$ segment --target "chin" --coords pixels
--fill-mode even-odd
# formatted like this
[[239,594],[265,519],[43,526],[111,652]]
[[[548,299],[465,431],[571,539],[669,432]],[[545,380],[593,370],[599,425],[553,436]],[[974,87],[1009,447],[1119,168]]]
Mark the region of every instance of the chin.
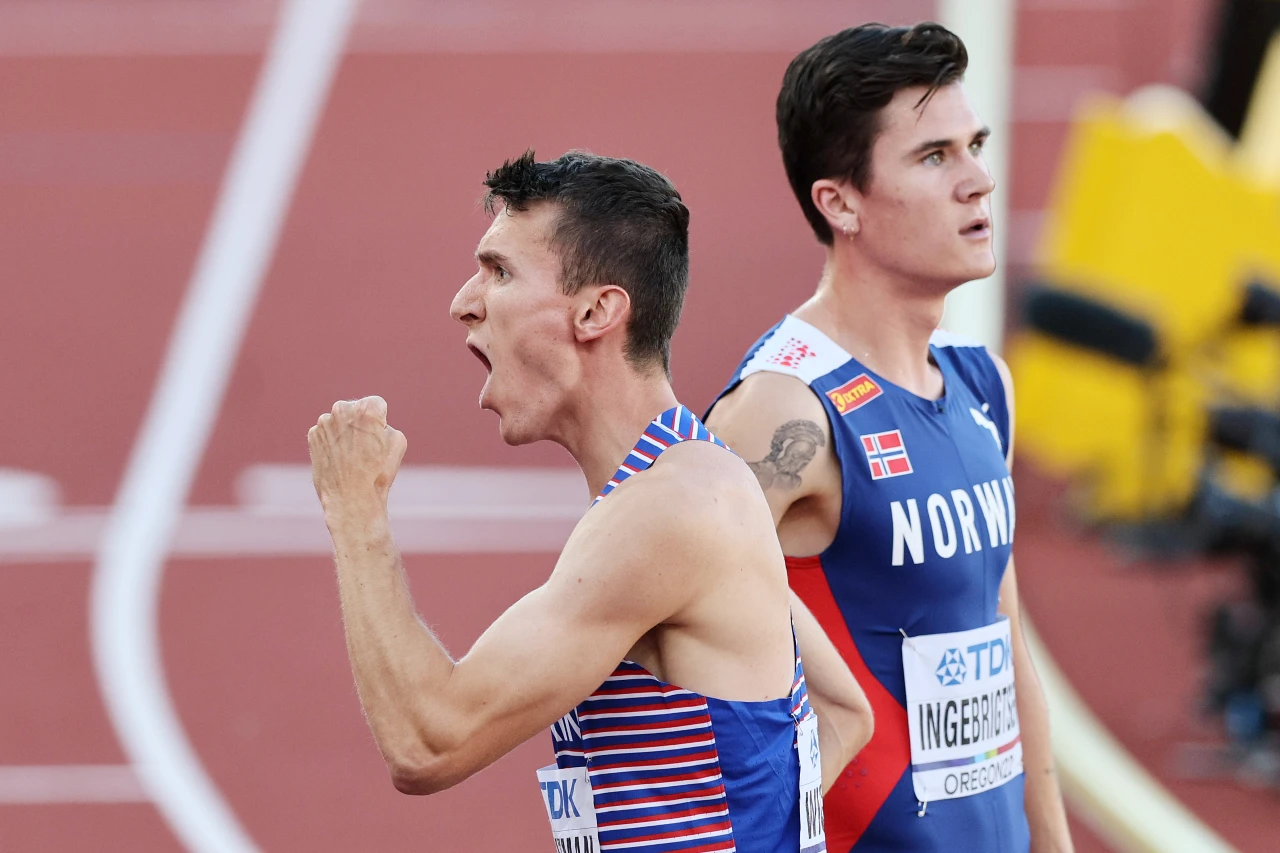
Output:
[[995,272],[996,266],[994,258],[988,257],[979,261],[962,264],[957,264],[948,278],[954,282],[953,288],[969,282],[987,278]]
[[520,446],[537,442],[544,437],[531,428],[529,424],[523,423],[517,418],[505,417],[495,412],[500,417],[499,430],[500,436],[504,443],[510,446]]

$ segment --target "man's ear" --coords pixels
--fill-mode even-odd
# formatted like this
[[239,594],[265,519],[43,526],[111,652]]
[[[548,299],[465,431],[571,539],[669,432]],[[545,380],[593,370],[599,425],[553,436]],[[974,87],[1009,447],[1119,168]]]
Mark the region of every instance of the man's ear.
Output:
[[588,342],[602,337],[614,330],[624,328],[630,313],[630,296],[622,287],[615,285],[589,286],[583,288],[581,295],[585,297],[578,305],[573,322],[575,337],[578,342]]
[[824,216],[834,235],[851,238],[861,230],[859,218],[862,194],[847,180],[820,179],[811,185],[811,198],[818,211]]

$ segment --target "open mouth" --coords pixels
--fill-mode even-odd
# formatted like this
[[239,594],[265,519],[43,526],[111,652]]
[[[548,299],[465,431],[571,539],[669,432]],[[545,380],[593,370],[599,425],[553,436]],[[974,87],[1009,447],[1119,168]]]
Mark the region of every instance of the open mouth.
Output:
[[980,219],[972,223],[961,231],[962,235],[969,236],[982,236],[989,233],[990,227],[989,219]]
[[492,373],[492,366],[490,361],[480,349],[473,345],[468,343],[467,345],[469,350],[482,362],[488,372]]

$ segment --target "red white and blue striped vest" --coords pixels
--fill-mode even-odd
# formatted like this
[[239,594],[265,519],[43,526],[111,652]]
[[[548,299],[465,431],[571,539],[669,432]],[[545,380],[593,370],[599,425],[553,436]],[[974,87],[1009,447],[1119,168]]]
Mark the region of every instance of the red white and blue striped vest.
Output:
[[[797,724],[811,716],[801,659],[797,649],[793,685],[788,698],[762,702],[732,702],[704,696],[661,681],[637,663],[624,660],[595,692],[551,728],[557,764],[560,768],[586,767],[592,790],[601,850],[631,853],[700,853],[714,851],[797,851],[799,835]],[[685,440],[705,440],[724,446],[689,410],[679,405],[656,418],[596,501],[603,500],[620,482],[648,468],[664,449]]]

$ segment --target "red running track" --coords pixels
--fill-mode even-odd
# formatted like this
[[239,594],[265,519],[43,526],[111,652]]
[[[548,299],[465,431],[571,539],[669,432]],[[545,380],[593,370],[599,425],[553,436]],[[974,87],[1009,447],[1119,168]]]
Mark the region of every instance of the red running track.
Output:
[[[493,418],[473,405],[482,376],[447,313],[449,297],[472,270],[471,251],[487,223],[477,205],[483,172],[530,146],[546,157],[575,147],[647,161],[673,178],[693,211],[693,285],[674,353],[676,390],[695,409],[709,401],[750,341],[809,292],[822,262],[785,183],[773,142],[772,100],[789,53],[446,56],[354,55],[342,66],[193,493],[193,505],[231,504],[236,474],[252,463],[306,461],[305,430],[334,399],[381,393],[410,441],[407,463],[565,465],[568,457],[552,445],[513,450],[499,443]],[[53,476],[67,505],[109,505],[140,422],[256,71],[254,57],[53,58],[0,58],[5,107],[0,112],[0,252],[5,310],[0,315],[0,399],[8,400],[0,463]],[[163,580],[160,630],[166,675],[178,712],[206,768],[261,849],[326,851],[541,848],[547,833],[531,771],[549,758],[548,744],[538,738],[452,791],[422,800],[393,791],[360,714],[347,666],[330,566],[324,558],[171,559]],[[1202,588],[1120,570],[1099,546],[1066,533],[1042,484],[1024,484],[1018,549],[1025,599],[1065,670],[1130,748],[1165,777],[1171,741],[1183,734],[1194,687],[1193,604]],[[86,625],[90,564],[83,561],[0,565],[0,765],[119,764],[125,761],[96,691]],[[438,557],[407,559],[419,606],[449,647],[460,654],[501,610],[549,572],[550,555]],[[0,806],[0,850],[175,850],[179,845],[153,806],[138,804]],[[1181,784],[1176,790],[1245,850],[1264,850],[1280,833],[1274,805],[1238,788]],[[1080,851],[1105,849],[1080,828]]]

